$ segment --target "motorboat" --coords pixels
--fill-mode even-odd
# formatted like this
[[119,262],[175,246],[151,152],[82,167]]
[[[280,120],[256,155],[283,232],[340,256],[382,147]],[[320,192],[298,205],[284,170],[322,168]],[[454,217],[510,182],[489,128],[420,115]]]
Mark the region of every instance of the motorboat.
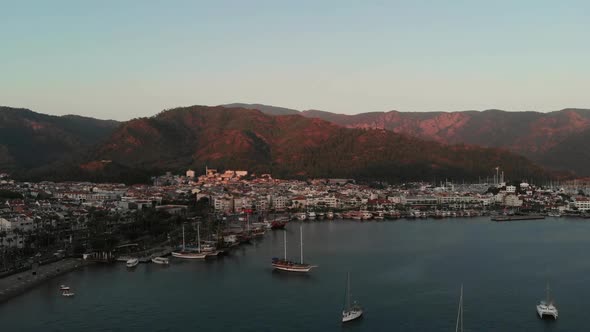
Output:
[[152,262],[156,264],[165,265],[169,264],[169,259],[164,257],[153,257],[151,260]]
[[128,268],[132,268],[138,265],[139,263],[139,259],[137,258],[131,258],[126,261],[126,265]]

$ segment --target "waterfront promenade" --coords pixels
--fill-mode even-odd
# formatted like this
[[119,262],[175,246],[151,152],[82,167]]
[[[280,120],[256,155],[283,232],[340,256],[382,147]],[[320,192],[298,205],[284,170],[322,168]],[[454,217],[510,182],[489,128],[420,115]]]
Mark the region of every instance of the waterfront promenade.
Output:
[[1,303],[46,281],[57,276],[68,272],[89,264],[81,259],[77,258],[67,258],[62,260],[44,265],[39,266],[36,270],[36,274],[35,275],[31,269],[5,277],[0,280],[0,303]]

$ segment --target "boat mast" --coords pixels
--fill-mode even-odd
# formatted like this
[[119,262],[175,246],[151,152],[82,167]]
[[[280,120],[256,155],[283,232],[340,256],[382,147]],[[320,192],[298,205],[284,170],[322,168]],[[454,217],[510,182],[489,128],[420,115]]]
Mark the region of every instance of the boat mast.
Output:
[[301,264],[303,264],[303,248],[302,231],[302,226],[300,226],[300,247],[301,255],[300,253],[301,257]]
[[461,285],[461,289],[460,296],[459,306],[456,324],[456,332],[463,331],[463,285]]
[[347,290],[346,309],[349,310],[350,308],[350,272],[348,272],[347,277]]
[[182,226],[182,233],[183,239],[182,246],[184,252],[185,250],[185,238],[184,223]]
[[200,238],[200,223],[198,223],[197,226],[197,231],[198,247],[198,252],[201,253]]
[[550,303],[550,289],[549,284],[547,281],[546,290],[546,302],[548,306]]
[[286,262],[287,258],[287,243],[286,230],[284,230],[284,259]]

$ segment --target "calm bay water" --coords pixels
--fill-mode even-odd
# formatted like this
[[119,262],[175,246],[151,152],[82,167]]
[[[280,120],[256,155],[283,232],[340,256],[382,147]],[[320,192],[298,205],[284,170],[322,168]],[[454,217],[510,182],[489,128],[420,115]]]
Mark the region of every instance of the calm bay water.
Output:
[[[92,266],[54,279],[0,306],[1,331],[313,331],[454,331],[460,285],[464,284],[464,323],[466,331],[582,331],[588,329],[587,308],[590,301],[590,223],[581,220],[553,219],[504,223],[496,223],[483,218],[357,223],[350,221],[303,223],[305,260],[320,266],[307,276],[272,272],[269,259],[283,254],[283,235],[281,231],[269,232],[261,242],[239,248],[223,259],[208,261],[172,260],[168,268],[145,263],[130,271],[122,264]],[[364,320],[343,326],[339,322],[343,303],[347,270],[351,272],[353,296],[366,308]],[[551,285],[560,313],[559,321],[541,321],[536,316],[535,305],[543,297],[547,280]],[[292,259],[299,256],[299,223],[288,225],[288,250]],[[74,298],[61,298],[58,290],[59,284],[68,284],[77,293]]]

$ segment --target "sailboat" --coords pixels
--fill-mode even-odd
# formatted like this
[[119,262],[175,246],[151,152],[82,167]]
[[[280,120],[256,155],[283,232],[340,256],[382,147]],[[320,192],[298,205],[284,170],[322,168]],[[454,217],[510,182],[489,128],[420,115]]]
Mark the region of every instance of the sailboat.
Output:
[[308,273],[312,268],[317,267],[317,266],[304,263],[303,258],[303,248],[302,231],[302,227],[300,227],[300,237],[301,255],[300,262],[298,263],[287,259],[287,252],[286,233],[286,229],[284,232],[284,258],[282,259],[275,257],[272,260],[272,264],[273,268],[283,271]]
[[343,323],[351,321],[360,318],[363,314],[363,310],[361,306],[355,302],[351,303],[350,280],[350,273],[348,273],[347,278],[346,298],[345,302],[345,306],[342,312],[342,321]]
[[185,245],[185,236],[184,225],[183,223],[182,230],[183,241],[182,246],[182,250],[178,252],[172,252],[172,256],[174,257],[188,259],[202,259],[206,258],[207,254],[208,253],[202,253],[201,251],[200,240],[200,226],[199,224],[197,228],[198,238],[198,248],[196,252],[194,251],[187,251]]
[[456,326],[456,332],[463,332],[463,285],[461,285],[460,297],[459,306],[457,317]]
[[547,284],[546,291],[546,300],[544,301],[540,301],[540,303],[536,306],[537,312],[539,316],[541,319],[547,316],[549,317],[553,317],[553,319],[557,319],[558,317],[558,311],[556,307],[554,306],[553,302],[550,298],[550,291],[549,284]]

